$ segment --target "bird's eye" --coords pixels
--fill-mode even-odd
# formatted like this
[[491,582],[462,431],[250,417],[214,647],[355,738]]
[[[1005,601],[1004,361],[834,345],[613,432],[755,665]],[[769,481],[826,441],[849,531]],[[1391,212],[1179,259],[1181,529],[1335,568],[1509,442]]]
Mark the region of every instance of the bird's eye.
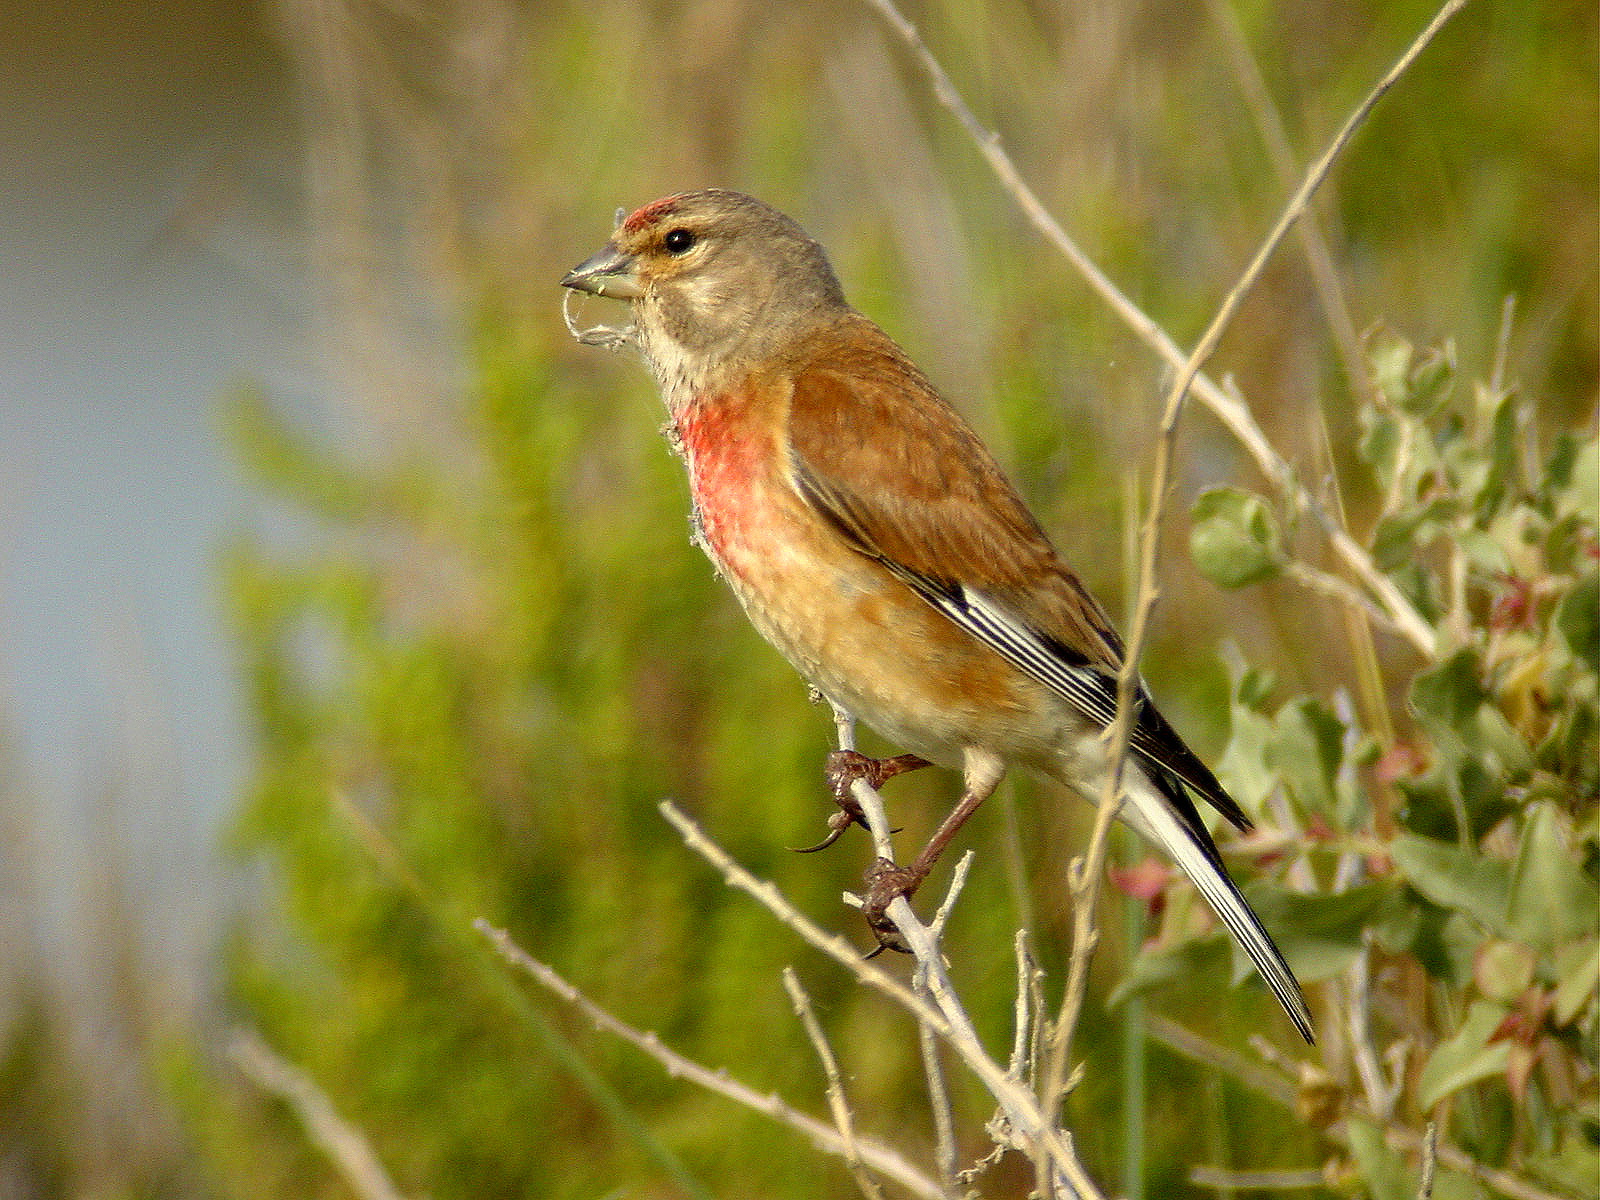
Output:
[[693,248],[697,241],[696,235],[688,229],[679,227],[671,230],[663,238],[663,245],[670,254],[681,255],[686,253]]

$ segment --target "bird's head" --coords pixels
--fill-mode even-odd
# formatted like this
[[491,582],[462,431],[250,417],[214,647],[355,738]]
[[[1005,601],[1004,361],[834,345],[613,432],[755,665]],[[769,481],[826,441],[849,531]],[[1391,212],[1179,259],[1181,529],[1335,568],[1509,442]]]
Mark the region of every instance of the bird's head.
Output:
[[842,291],[822,248],[788,217],[749,196],[727,190],[703,190],[670,196],[645,205],[623,220],[603,248],[564,276],[563,287],[632,302],[640,348],[660,376],[670,363],[708,370],[735,360],[761,360],[846,306]]

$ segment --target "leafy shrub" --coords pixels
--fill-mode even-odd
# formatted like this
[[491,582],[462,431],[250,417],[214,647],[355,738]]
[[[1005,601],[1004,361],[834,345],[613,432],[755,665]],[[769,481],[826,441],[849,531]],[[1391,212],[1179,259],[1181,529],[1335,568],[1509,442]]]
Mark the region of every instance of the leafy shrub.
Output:
[[[1382,497],[1369,545],[1374,559],[1436,632],[1434,659],[1394,673],[1405,711],[1377,715],[1391,735],[1363,728],[1347,698],[1286,697],[1263,671],[1238,669],[1232,695],[1232,735],[1220,773],[1242,804],[1270,830],[1256,845],[1276,870],[1248,890],[1303,982],[1330,981],[1320,1021],[1332,1058],[1300,1089],[1301,1117],[1322,1128],[1347,1119],[1354,1170],[1374,1196],[1417,1194],[1380,1132],[1436,1120],[1443,1140],[1482,1163],[1583,1192],[1600,1176],[1595,1059],[1600,1046],[1600,701],[1600,496],[1597,440],[1563,433],[1541,448],[1534,405],[1497,382],[1462,385],[1449,345],[1422,354],[1401,338],[1383,334],[1369,348],[1372,399],[1360,412],[1360,479],[1350,489]],[[1241,587],[1293,571],[1293,523],[1262,497],[1231,489],[1206,493],[1195,506],[1192,548],[1200,569],[1220,586]],[[1191,925],[1173,919],[1137,968],[1133,984],[1171,977],[1198,946]],[[1441,1157],[1440,1195],[1466,1188],[1459,1174]]]

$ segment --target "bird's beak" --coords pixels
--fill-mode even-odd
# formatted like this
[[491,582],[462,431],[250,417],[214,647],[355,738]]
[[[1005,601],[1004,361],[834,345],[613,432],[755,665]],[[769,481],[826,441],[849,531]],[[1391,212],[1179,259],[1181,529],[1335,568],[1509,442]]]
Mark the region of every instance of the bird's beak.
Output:
[[636,259],[618,249],[614,242],[608,242],[601,250],[568,272],[560,281],[562,286],[591,294],[625,300],[637,299],[643,295],[643,287],[636,271]]

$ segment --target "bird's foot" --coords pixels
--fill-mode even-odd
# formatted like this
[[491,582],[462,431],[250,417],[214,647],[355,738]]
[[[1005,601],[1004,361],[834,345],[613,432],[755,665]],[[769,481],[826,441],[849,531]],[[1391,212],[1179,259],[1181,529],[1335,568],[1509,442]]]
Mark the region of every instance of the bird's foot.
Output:
[[898,775],[930,765],[928,761],[914,754],[904,754],[881,759],[874,759],[852,750],[838,750],[829,754],[825,767],[825,777],[837,803],[847,812],[853,807],[858,815],[860,809],[849,795],[855,779],[865,779],[875,791],[888,780]]
[[797,848],[797,852],[811,853],[830,847],[852,824],[867,825],[864,812],[852,793],[852,786],[856,779],[865,779],[874,790],[893,777],[929,765],[927,761],[914,754],[904,754],[882,759],[874,759],[851,750],[839,750],[830,753],[825,765],[825,778],[839,810],[830,816],[827,823],[828,831],[824,839],[812,846]]
[[896,898],[904,897],[909,901],[927,874],[911,868],[898,867],[887,859],[877,858],[867,868],[864,879],[863,913],[880,945],[867,956],[871,958],[886,948],[909,954],[912,950],[886,911]]

